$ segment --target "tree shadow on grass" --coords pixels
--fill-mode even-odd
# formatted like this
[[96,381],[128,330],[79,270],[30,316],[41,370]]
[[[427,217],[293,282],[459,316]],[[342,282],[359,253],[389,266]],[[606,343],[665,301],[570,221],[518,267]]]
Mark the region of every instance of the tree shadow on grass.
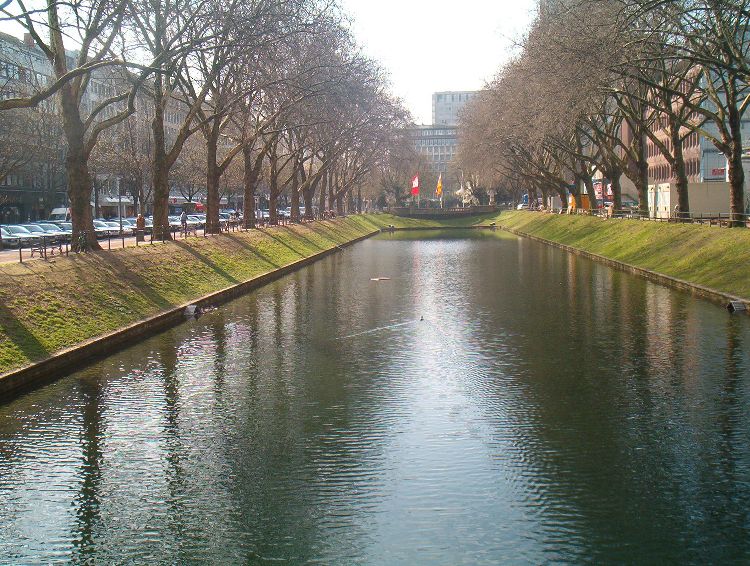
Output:
[[296,249],[288,244],[278,237],[274,235],[271,230],[263,230],[262,233],[273,240],[277,242],[291,251],[297,255],[302,258],[307,257],[308,254],[302,251]]
[[220,267],[214,262],[191,246],[179,241],[172,242],[179,247],[192,255],[207,266],[213,271],[232,283],[237,284],[241,282],[241,281]]
[[300,224],[292,227],[290,227],[290,231],[300,240],[308,244],[311,248],[319,251],[323,251],[328,249],[313,241],[304,235],[301,230],[296,229],[299,228],[309,228],[309,226]]
[[241,247],[247,250],[257,257],[262,261],[275,268],[280,268],[281,265],[272,260],[257,250],[247,242],[233,234],[226,234],[223,236],[230,239],[234,242]]
[[345,243],[351,240],[351,237],[333,228],[332,222],[329,222],[324,225],[309,226],[310,229],[324,238],[333,240],[335,238],[339,238],[339,242],[334,241],[335,246]]
[[34,361],[48,357],[50,352],[26,326],[17,318],[15,313],[8,308],[4,303],[0,302],[0,330],[8,337],[9,341],[17,347],[29,361]]
[[173,303],[155,291],[150,283],[140,275],[133,270],[118,254],[113,253],[109,253],[101,258],[116,271],[117,277],[132,284],[132,288],[140,293],[144,296],[152,303],[162,308],[168,308],[173,306]]

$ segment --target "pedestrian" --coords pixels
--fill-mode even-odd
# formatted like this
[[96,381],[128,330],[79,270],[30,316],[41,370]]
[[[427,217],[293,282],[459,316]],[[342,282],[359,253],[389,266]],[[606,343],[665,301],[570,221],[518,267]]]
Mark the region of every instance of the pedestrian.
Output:
[[182,228],[183,233],[186,234],[187,232],[187,215],[185,210],[183,210],[180,217],[180,221]]
[[144,216],[140,212],[136,219],[136,241],[145,241],[145,229],[146,225]]

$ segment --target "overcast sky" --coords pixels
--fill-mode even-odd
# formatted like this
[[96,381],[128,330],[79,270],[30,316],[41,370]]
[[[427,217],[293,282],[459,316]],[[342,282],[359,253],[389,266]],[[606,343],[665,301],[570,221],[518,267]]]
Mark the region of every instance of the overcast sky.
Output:
[[491,78],[512,49],[513,41],[529,24],[536,1],[531,0],[340,0],[343,6],[353,19],[354,33],[367,54],[379,60],[391,75],[394,93],[403,99],[417,123],[431,123],[431,96],[433,92],[447,90],[477,90]]

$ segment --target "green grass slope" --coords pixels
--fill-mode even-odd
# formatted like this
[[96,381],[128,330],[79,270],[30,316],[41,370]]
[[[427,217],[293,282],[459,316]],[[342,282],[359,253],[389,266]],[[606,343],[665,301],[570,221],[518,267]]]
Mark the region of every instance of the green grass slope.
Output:
[[744,298],[750,298],[750,230],[712,227],[697,225],[617,219],[603,219],[595,217],[543,214],[524,211],[511,211],[500,214],[497,224],[525,233],[687,281]]
[[365,215],[300,225],[232,233],[208,238],[195,237],[171,243],[158,244],[58,258],[48,262],[42,261],[0,265],[0,374],[45,358],[58,351],[149,317],[202,296],[234,285],[316,253],[350,241],[398,220],[386,215]]

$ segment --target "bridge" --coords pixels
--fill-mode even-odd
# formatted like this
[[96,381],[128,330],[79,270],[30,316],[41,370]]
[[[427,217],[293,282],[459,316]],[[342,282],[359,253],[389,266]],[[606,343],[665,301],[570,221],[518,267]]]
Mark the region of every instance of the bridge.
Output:
[[495,212],[499,209],[494,205],[485,205],[483,206],[474,206],[462,208],[428,208],[406,207],[392,207],[388,209],[388,212],[401,217],[415,218],[436,219],[449,218],[469,216],[487,213]]

